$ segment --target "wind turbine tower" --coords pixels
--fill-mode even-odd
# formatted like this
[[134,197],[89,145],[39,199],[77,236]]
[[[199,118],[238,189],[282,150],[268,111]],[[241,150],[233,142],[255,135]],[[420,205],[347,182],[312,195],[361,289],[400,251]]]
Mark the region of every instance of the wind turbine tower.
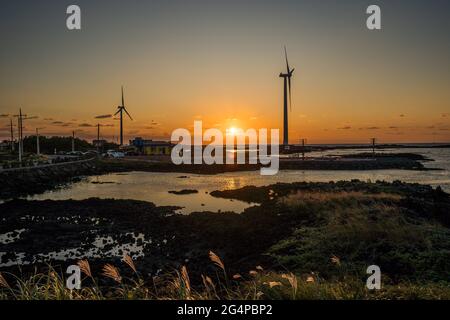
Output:
[[286,73],[280,73],[280,78],[283,78],[284,86],[284,95],[283,99],[284,109],[284,115],[283,138],[283,144],[286,149],[289,144],[288,129],[288,103],[290,110],[292,106],[291,93],[291,80],[293,73],[295,69],[290,69],[287,53],[286,47],[284,47],[285,52],[285,56],[287,71]]

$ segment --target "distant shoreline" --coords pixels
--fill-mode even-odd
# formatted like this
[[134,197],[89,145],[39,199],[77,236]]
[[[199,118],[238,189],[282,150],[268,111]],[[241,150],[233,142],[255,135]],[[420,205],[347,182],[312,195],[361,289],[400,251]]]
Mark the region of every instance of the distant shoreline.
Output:
[[[84,176],[91,176],[112,173],[137,171],[146,172],[172,172],[211,175],[229,172],[252,171],[260,170],[261,166],[248,164],[242,165],[184,165],[176,166],[170,162],[170,157],[135,157],[128,159],[100,159],[81,164],[77,166],[71,165],[67,167],[62,166],[39,168],[28,168],[21,171],[0,172],[0,179],[5,182],[0,185],[0,199],[10,199],[42,193],[49,190],[53,190],[79,180]],[[308,159],[294,158],[280,159],[280,170],[384,170],[389,169],[412,170],[440,170],[425,168],[421,161],[431,161],[420,155],[411,153],[379,154],[360,153],[353,155],[342,155],[338,158],[324,158]]]

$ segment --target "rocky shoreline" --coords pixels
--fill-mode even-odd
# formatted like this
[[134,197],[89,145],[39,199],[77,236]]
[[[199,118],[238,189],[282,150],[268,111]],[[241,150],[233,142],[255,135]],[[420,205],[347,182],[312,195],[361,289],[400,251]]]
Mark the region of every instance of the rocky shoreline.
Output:
[[99,168],[97,159],[93,159],[80,162],[54,165],[50,166],[35,167],[11,170],[0,171],[0,199],[10,199],[23,196],[42,193],[48,190],[55,189],[73,182],[80,181],[81,177],[86,176],[99,174]]

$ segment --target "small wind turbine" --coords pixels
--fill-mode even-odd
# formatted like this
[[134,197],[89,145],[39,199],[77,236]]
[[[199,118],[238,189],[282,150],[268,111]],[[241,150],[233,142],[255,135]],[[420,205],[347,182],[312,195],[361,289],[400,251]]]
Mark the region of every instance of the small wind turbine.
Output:
[[126,109],[124,101],[124,97],[123,86],[122,87],[122,103],[119,107],[118,105],[118,110],[114,115],[120,114],[120,146],[123,146],[123,112],[125,112],[132,121],[133,119]]
[[289,108],[292,109],[291,88],[291,78],[295,69],[290,69],[287,53],[286,47],[284,47],[285,53],[285,57],[287,69],[287,73],[280,73],[280,78],[283,78],[284,82],[284,117],[283,140],[283,144],[285,147],[288,146],[289,142],[288,133],[288,99],[289,101]]

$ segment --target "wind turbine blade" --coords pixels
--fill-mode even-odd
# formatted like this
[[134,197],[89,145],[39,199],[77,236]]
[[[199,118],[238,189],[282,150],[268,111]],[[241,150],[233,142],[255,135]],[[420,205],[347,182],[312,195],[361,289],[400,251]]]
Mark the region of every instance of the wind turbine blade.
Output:
[[127,115],[128,115],[131,120],[133,120],[133,119],[126,109],[127,108],[123,108],[123,109]]
[[119,110],[113,115],[115,116],[121,112],[121,107],[119,107]]
[[125,106],[124,101],[124,95],[123,86],[121,87],[122,93],[122,106],[124,107]]
[[287,51],[286,46],[284,46],[285,54],[286,63],[287,67],[287,71],[288,75],[290,73],[290,69],[288,61]]

